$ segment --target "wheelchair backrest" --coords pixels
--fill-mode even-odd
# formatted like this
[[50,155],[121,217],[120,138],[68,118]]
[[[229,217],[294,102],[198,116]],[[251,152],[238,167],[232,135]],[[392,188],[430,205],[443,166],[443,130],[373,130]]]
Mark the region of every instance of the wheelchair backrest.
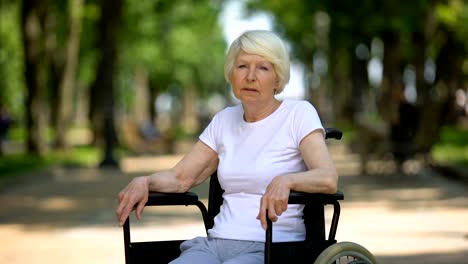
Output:
[[[210,219],[214,219],[215,216],[219,213],[223,200],[222,196],[224,192],[224,190],[222,189],[218,180],[217,171],[216,171],[211,175],[210,180],[209,190],[208,205],[208,215]],[[212,229],[212,226],[208,227]]]

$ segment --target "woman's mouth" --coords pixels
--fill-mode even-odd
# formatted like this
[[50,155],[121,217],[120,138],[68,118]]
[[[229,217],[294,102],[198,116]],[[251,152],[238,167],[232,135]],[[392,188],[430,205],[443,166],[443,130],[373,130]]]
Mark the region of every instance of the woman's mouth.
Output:
[[241,90],[248,92],[258,92],[258,90],[253,88],[244,88]]

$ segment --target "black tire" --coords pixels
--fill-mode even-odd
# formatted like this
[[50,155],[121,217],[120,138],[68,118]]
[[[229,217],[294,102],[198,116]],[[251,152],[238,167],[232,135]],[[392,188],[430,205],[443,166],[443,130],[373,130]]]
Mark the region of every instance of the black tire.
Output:
[[337,263],[360,264],[376,264],[377,262],[374,256],[367,249],[360,245],[356,243],[350,242],[340,242],[330,246],[321,253],[317,258],[314,264],[333,264]]

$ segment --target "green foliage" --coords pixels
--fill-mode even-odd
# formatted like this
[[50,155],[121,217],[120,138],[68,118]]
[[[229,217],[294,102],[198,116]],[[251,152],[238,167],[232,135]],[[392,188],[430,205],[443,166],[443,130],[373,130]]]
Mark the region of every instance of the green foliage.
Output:
[[51,163],[53,161],[46,159],[40,158],[35,155],[30,155],[16,154],[12,155],[0,156],[0,179],[22,173],[43,167]]
[[93,147],[75,147],[65,152],[59,152],[57,151],[49,153],[48,155],[42,158],[35,155],[19,154],[12,154],[0,156],[0,179],[13,176],[31,171],[48,167],[54,165],[79,166],[95,166],[98,162],[100,157],[97,149]]
[[23,58],[21,37],[20,30],[20,4],[16,1],[2,1],[0,12],[0,104],[5,104],[16,118],[22,117],[23,111],[24,92],[23,69],[22,58]]
[[10,128],[8,134],[8,140],[19,142],[24,142],[26,139],[26,132],[24,127],[22,126],[14,126]]
[[316,40],[318,32],[314,21],[318,12],[325,12],[330,18],[330,45],[353,48],[358,43],[379,35],[386,31],[400,32],[403,41],[409,41],[409,35],[415,31],[423,31],[425,26],[424,14],[437,0],[421,0],[413,1],[399,0],[377,1],[371,0],[359,1],[359,5],[352,1],[331,0],[313,1],[304,0],[292,1],[283,1],[279,0],[273,1],[250,0],[248,6],[251,13],[257,11],[265,11],[271,13],[275,18],[275,28],[292,42],[294,55],[301,60],[308,59],[307,54],[312,54],[313,50],[317,49]]
[[131,1],[127,1],[124,15],[120,59],[120,84],[126,85],[119,90],[128,96],[132,96],[130,84],[136,67],[143,67],[149,72],[152,85],[151,89],[156,89],[160,92],[167,91],[170,86],[175,83],[183,87],[195,87],[202,96],[209,94],[224,87],[223,71],[224,53],[226,46],[218,20],[220,6],[211,4],[212,1],[161,1],[143,0],[136,4]]
[[443,25],[447,26],[451,30],[455,32],[459,39],[465,43],[465,47],[468,51],[468,41],[465,40],[468,39],[468,2],[461,0],[449,0],[438,4],[436,8],[436,13],[438,21]]
[[440,139],[433,149],[433,153],[434,159],[440,162],[445,163],[460,164],[468,166],[468,132],[465,128],[451,126],[447,126],[442,128]]
[[273,15],[275,23],[274,26],[276,31],[283,35],[286,39],[290,40],[292,47],[292,52],[294,57],[302,61],[306,61],[310,59],[312,52],[316,47],[315,39],[314,16],[316,11],[320,10],[324,6],[318,1],[308,1],[304,0],[294,1],[283,1],[279,0],[271,1],[252,0],[248,2],[248,10],[251,14],[258,11],[265,11]]
[[456,126],[446,126],[442,128],[439,144],[449,145],[453,146],[468,147],[468,130],[464,128]]
[[[25,126],[21,124],[22,125],[14,125],[9,129],[8,134],[8,140],[9,140],[16,143],[26,142],[27,138],[27,134],[26,128]],[[56,132],[50,127],[48,127],[45,132],[45,140],[49,142],[54,138],[54,134]]]
[[171,135],[176,141],[179,140],[193,139],[197,138],[197,135],[188,131],[186,131],[183,127],[179,126],[173,128],[173,129],[174,130],[169,133],[173,135]]
[[77,86],[77,89],[81,89],[83,87],[89,87],[94,80],[96,72],[97,66],[98,57],[99,55],[96,48],[96,36],[97,22],[100,16],[100,8],[97,3],[95,3],[92,1],[85,1],[82,12],[83,19],[82,24],[83,22],[82,36],[80,40],[79,64],[77,76],[77,81],[80,85]]
[[[315,74],[314,58],[317,53],[324,54],[328,70],[321,78],[320,85],[311,90],[312,81],[308,82],[309,98],[319,109],[325,105],[332,105],[336,120],[345,119],[353,121],[362,110],[369,116],[378,116],[389,128],[393,111],[400,102],[389,96],[390,92],[397,89],[401,80],[408,79],[408,74],[403,75],[405,67],[415,69],[416,100],[418,109],[424,114],[433,107],[427,95],[431,89],[443,89],[437,94],[439,102],[450,99],[444,96],[465,85],[468,66],[466,55],[468,51],[468,2],[463,0],[416,0],[412,1],[402,0],[368,0],[358,1],[326,0],[309,1],[305,0],[289,1],[273,0],[269,1],[257,0],[248,0],[248,7],[251,12],[260,11],[273,15],[275,29],[287,39],[293,48],[294,57],[304,64],[307,75]],[[373,39],[381,40],[387,52],[380,58],[383,65],[383,83],[376,89],[368,89],[366,66],[370,58],[362,57],[357,60],[356,49],[361,43],[369,47]],[[438,129],[423,131],[434,125],[425,120],[418,128],[427,137],[420,137],[431,146],[435,142],[430,138],[437,138]],[[435,61],[436,75],[434,81],[438,86],[425,81],[425,63],[430,60]],[[439,86],[443,83],[458,83],[457,87]],[[452,151],[463,159],[465,149],[461,152]],[[443,69],[449,69],[450,74],[444,73]]]

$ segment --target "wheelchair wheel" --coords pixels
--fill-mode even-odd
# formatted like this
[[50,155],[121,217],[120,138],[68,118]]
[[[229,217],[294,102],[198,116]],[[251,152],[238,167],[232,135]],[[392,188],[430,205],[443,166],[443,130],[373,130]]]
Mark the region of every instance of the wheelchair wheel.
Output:
[[330,246],[321,253],[317,258],[314,264],[339,264],[343,263],[354,264],[377,264],[375,258],[367,249],[360,245],[352,242],[340,242]]

